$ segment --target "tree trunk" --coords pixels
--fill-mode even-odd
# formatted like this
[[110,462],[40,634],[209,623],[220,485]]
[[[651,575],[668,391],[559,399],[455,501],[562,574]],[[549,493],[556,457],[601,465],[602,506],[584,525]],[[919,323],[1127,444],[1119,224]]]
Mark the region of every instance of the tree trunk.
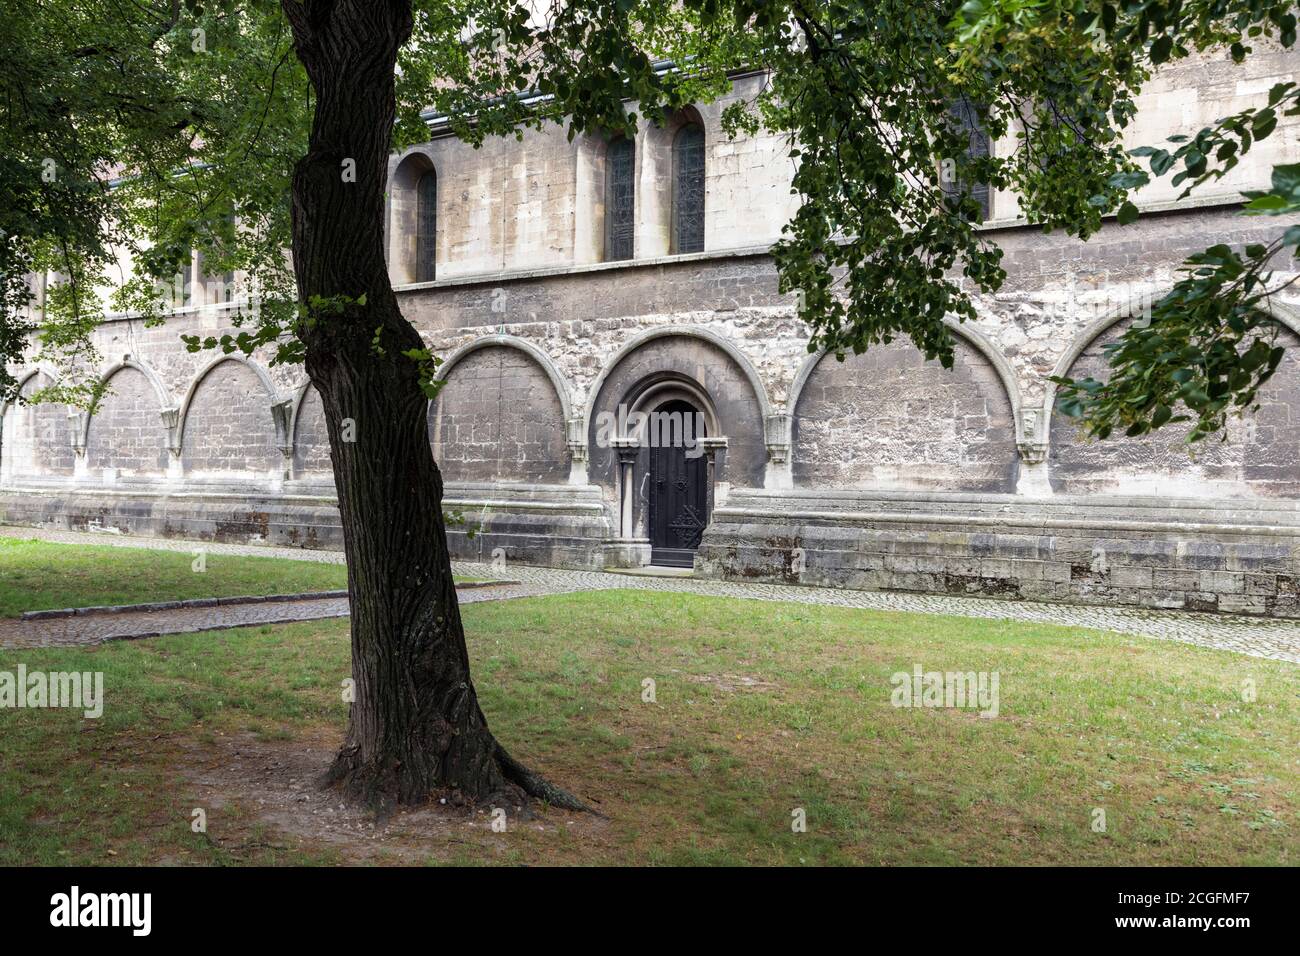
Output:
[[457,791],[469,800],[521,803],[525,793],[580,810],[582,803],[518,765],[496,742],[481,711],[471,677],[441,510],[442,482],[428,441],[426,400],[417,363],[402,353],[425,346],[416,331],[402,316],[389,280],[383,249],[387,165],[395,114],[394,70],[397,52],[412,30],[410,3],[386,0],[282,0],[298,52],[317,95],[308,153],[297,165],[293,179],[293,261],[299,295],[310,316],[301,331],[307,373],[322,398],[327,422],[348,570],[355,701],[351,704],[347,738],[328,775],[329,782],[378,809],[426,800],[437,791]]

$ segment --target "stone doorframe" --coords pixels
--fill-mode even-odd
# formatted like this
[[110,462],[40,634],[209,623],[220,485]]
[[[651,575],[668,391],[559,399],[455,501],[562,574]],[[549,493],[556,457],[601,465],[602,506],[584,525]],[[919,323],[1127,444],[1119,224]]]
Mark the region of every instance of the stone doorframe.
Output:
[[782,445],[780,438],[780,427],[769,424],[769,419],[780,419],[786,414],[772,404],[762,378],[752,361],[734,342],[710,328],[692,325],[668,324],[644,330],[623,343],[605,363],[600,372],[587,388],[587,398],[581,416],[580,431],[576,423],[570,426],[571,441],[589,435],[602,388],[608,378],[624,359],[649,342],[662,338],[676,337],[701,340],[718,348],[732,361],[751,387],[760,417],[769,436],[776,436],[776,441],[768,440],[769,458],[765,466],[764,487],[784,487],[782,474],[789,469],[789,451],[788,440]]
[[[619,416],[620,433],[610,442],[618,457],[617,491],[618,507],[617,537],[605,544],[605,563],[610,566],[635,567],[650,565],[651,559],[651,544],[646,523],[646,495],[638,488],[637,465],[649,447],[644,433],[645,419],[629,433],[625,426],[635,414],[647,414],[667,402],[677,400],[686,402],[697,408],[704,417],[706,437],[698,439],[706,459],[706,524],[711,518],[715,503],[725,500],[729,486],[725,480],[725,451],[727,444],[712,400],[701,386],[684,376],[669,374],[654,377],[638,384],[620,406],[627,406],[627,417]],[[642,485],[648,472],[642,475]]]

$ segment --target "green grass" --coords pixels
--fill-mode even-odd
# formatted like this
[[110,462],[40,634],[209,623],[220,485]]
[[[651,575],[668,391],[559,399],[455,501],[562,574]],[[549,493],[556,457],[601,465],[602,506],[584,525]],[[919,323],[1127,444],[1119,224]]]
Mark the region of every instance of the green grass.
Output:
[[195,554],[181,552],[110,546],[84,546],[0,537],[0,617],[13,617],[30,610],[99,605],[115,605],[201,598],[333,590],[347,588],[346,570],[342,565],[258,557],[242,557],[205,553],[203,572],[194,571]]
[[[466,606],[463,611],[480,699],[496,733],[515,755],[600,806],[610,821],[491,834],[481,827],[422,832],[414,848],[431,863],[796,864],[1294,864],[1300,861],[1300,667],[1168,643],[1061,627],[627,591],[608,591]],[[0,668],[104,671],[107,707],[98,722],[67,711],[0,710],[0,864],[194,862],[326,863],[352,859],[352,849],[333,840],[290,844],[263,837],[256,801],[232,802],[207,837],[188,831],[194,796],[181,765],[222,759],[221,735],[246,734],[290,752],[308,742],[337,746],[347,718],[338,683],[350,670],[346,622],[333,621],[170,637],[83,649],[0,652]],[[919,662],[927,669],[1000,672],[1000,715],[991,721],[954,709],[898,709],[890,706],[890,676]],[[791,832],[791,812],[805,809],[807,833]],[[646,678],[655,680],[656,704],[641,701]],[[1095,808],[1106,810],[1106,832],[1091,829]],[[1258,688],[1255,702],[1242,701],[1247,678]]]

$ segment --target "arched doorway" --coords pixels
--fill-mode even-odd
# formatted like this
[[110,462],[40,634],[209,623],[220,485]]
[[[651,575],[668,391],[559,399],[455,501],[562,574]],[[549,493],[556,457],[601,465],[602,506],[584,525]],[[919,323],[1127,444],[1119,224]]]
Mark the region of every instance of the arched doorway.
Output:
[[694,404],[683,399],[671,399],[656,406],[645,424],[645,441],[649,448],[648,519],[652,564],[670,567],[693,567],[695,553],[709,519],[709,468],[704,439],[708,436],[705,415]]

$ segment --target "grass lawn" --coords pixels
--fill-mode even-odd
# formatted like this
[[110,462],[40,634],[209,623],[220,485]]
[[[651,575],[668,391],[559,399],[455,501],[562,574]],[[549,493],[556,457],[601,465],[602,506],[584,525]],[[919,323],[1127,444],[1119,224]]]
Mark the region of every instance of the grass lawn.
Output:
[[[346,621],[294,624],[110,644],[90,649],[0,651],[0,668],[104,671],[107,704],[99,721],[68,711],[0,710],[0,865],[175,862],[324,863],[349,862],[700,864],[1295,864],[1300,861],[1300,667],[1150,640],[1063,627],[621,591],[467,605],[463,610],[480,698],[494,729],[515,755],[600,806],[607,820],[548,809],[497,834],[473,814],[436,806],[379,837],[330,830],[331,806],[296,812],[285,780],[323,770],[346,725],[339,687],[350,671]],[[928,669],[999,672],[999,716],[983,720],[970,710],[894,708],[890,675],[919,663]],[[190,832],[194,807],[207,808],[207,833]],[[806,811],[807,832],[792,833],[792,811]],[[642,701],[646,678],[654,679],[656,703]],[[1258,688],[1256,701],[1241,699],[1247,678]],[[1097,809],[1105,811],[1105,832],[1094,832]]]
[[79,606],[128,604],[210,597],[279,594],[347,588],[346,568],[342,565],[258,557],[243,557],[206,553],[204,572],[193,571],[194,554],[182,552],[107,546],[84,546],[0,537],[0,617],[15,617],[25,611]]

